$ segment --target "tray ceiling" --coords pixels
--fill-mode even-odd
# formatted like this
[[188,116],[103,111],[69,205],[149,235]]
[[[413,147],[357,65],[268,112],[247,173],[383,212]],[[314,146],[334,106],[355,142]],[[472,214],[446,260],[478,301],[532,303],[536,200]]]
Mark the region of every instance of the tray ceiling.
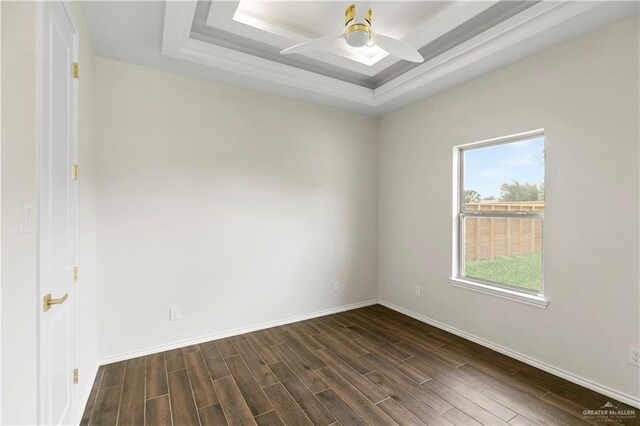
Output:
[[[408,63],[389,55],[377,47],[354,49],[341,40],[325,51],[294,55],[280,55],[280,50],[310,39],[339,34],[343,31],[343,14],[348,2],[320,1],[202,1],[149,2],[84,2],[83,6],[97,54],[144,65],[231,83],[295,98],[373,114],[382,114],[598,27],[638,12],[637,2],[469,1],[375,1],[356,3],[359,17],[370,6],[373,10],[372,30],[401,39],[418,49],[425,59],[423,64]],[[145,51],[141,56],[143,47],[135,43],[144,34]],[[134,44],[127,46],[123,43],[127,32]],[[119,19],[111,28],[104,24],[110,19]],[[125,33],[113,34],[114,26]],[[159,16],[162,34],[157,34]]]

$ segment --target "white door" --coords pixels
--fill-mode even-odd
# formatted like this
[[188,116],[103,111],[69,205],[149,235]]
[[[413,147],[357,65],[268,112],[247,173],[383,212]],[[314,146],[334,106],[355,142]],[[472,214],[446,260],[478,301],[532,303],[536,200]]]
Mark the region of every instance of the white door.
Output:
[[74,64],[77,60],[77,42],[76,33],[64,6],[60,1],[39,3],[41,21],[40,70],[39,197],[39,252],[40,312],[40,413],[39,424],[76,424],[76,398],[74,384],[74,371],[76,359],[75,335],[76,305],[73,271],[76,262],[77,206],[77,182],[74,178],[73,168],[77,157],[77,80],[74,76]]

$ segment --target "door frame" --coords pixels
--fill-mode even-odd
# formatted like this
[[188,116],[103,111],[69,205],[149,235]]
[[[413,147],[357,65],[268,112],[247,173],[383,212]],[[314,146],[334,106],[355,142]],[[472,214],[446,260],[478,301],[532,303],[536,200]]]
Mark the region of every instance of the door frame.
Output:
[[[36,329],[37,393],[36,397],[37,405],[37,421],[41,424],[44,417],[42,394],[42,365],[43,357],[41,339],[42,322],[44,318],[41,297],[42,293],[41,268],[42,263],[40,226],[42,218],[40,201],[41,197],[43,160],[40,154],[44,143],[44,108],[43,101],[44,79],[48,75],[44,69],[45,35],[44,9],[54,2],[36,2],[36,38],[37,42],[36,71],[36,120],[37,124],[36,149],[36,224],[36,259],[37,282],[35,307],[37,314]],[[73,163],[77,164],[79,160],[79,83],[78,79],[72,79],[72,105],[71,113],[73,125],[72,133]],[[69,296],[69,301],[74,307],[73,319],[74,323],[73,330],[74,336],[73,363],[77,369],[78,361],[78,287],[74,287]],[[58,0],[65,12],[74,31],[73,44],[73,62],[79,62],[80,44],[78,27],[66,0]],[[75,264],[78,264],[79,204],[79,182],[73,187],[75,206],[75,214],[73,219],[74,235],[74,250]],[[77,386],[72,386],[72,417],[75,423],[79,423],[81,415],[80,410],[84,407],[79,407],[79,394]]]

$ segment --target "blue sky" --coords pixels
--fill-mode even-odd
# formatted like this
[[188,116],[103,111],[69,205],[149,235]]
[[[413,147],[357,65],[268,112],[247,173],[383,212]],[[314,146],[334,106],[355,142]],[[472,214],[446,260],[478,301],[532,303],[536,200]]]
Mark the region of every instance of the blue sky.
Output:
[[540,184],[544,182],[544,136],[520,142],[498,145],[465,151],[464,164],[465,169],[464,173],[465,179],[464,190],[474,190],[480,193],[482,198],[492,196],[498,199],[501,193],[500,188],[501,184],[515,180],[521,183],[527,183]]

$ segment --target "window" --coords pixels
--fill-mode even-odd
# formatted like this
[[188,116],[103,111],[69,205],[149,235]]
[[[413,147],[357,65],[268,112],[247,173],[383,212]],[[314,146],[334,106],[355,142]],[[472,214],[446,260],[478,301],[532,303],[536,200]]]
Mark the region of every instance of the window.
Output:
[[455,208],[454,263],[452,284],[539,306],[547,306],[543,296],[542,263],[545,186],[544,173],[545,140],[543,130],[455,147],[454,153],[457,165]]

